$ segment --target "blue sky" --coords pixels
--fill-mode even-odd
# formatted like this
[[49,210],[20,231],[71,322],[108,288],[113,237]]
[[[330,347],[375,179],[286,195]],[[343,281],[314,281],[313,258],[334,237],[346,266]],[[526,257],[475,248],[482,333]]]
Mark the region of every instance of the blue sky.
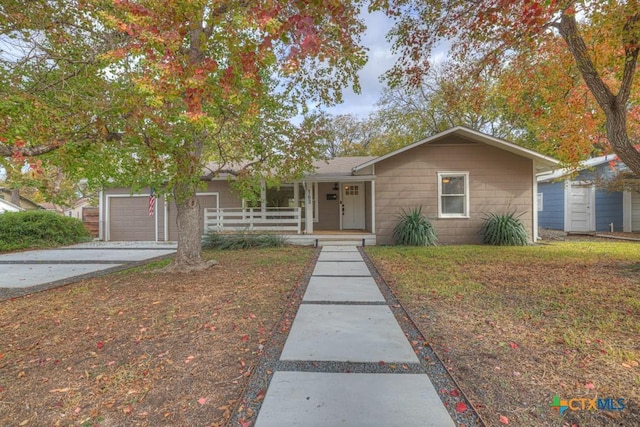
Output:
[[386,35],[392,26],[392,22],[381,12],[370,14],[365,11],[361,14],[368,28],[362,39],[363,43],[368,49],[368,61],[365,67],[359,73],[361,88],[361,94],[355,94],[351,88],[346,88],[343,92],[344,103],[324,110],[330,113],[335,114],[351,114],[364,119],[374,108],[382,92],[384,84],[380,82],[380,76],[394,64],[395,58],[391,52],[391,44],[386,41]]

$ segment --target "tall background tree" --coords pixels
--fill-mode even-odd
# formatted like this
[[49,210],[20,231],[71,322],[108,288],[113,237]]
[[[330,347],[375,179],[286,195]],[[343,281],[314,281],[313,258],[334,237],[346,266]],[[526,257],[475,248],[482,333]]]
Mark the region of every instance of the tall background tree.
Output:
[[[636,1],[595,1],[529,0],[516,1],[502,0],[483,0],[471,2],[463,0],[420,1],[412,0],[373,0],[371,9],[384,11],[397,22],[390,35],[400,59],[387,75],[393,85],[419,85],[430,66],[429,58],[435,46],[443,40],[449,41],[454,58],[462,64],[478,62],[484,70],[499,70],[518,54],[533,58],[562,39],[563,53],[570,55],[573,67],[557,70],[557,77],[571,77],[567,73],[577,72],[603,115],[603,133],[611,148],[631,170],[640,175],[640,155],[628,126],[629,120],[637,116],[634,102],[638,55],[640,51],[640,4]],[[576,143],[576,139],[556,140],[560,153],[576,152],[576,156],[568,155],[568,159],[586,156],[592,151],[588,143]],[[585,112],[593,113],[587,101]],[[582,135],[589,140],[594,140],[594,135]],[[560,92],[554,91],[561,98]]]

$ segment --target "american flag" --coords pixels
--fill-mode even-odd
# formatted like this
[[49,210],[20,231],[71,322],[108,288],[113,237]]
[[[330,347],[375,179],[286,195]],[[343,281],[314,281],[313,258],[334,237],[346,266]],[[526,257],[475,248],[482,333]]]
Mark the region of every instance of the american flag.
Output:
[[149,197],[148,208],[148,215],[153,217],[155,210],[156,197],[155,197],[153,189],[151,189]]

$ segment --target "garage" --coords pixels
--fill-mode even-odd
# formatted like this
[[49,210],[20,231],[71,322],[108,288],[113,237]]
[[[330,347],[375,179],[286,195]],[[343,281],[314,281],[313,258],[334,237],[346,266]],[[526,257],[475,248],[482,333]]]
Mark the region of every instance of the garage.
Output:
[[[163,197],[156,199],[155,214],[149,217],[149,193],[144,194],[107,194],[104,200],[106,215],[104,219],[105,225],[105,240],[110,241],[176,241],[178,237],[177,228],[177,209],[173,200],[165,204]],[[215,192],[197,193],[200,206],[200,213],[201,233],[204,229],[204,208],[219,208],[219,195]]]
[[107,240],[116,241],[156,241],[156,217],[148,215],[149,194],[146,195],[137,195],[122,197],[118,197],[112,196],[108,197],[108,235]]

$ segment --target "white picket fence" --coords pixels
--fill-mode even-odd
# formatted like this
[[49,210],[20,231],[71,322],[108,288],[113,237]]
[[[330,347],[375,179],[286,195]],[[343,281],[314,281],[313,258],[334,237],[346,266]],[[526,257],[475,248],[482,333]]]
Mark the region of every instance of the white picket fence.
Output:
[[204,209],[204,229],[205,233],[213,231],[219,232],[230,231],[263,231],[294,232],[301,235],[302,229],[302,219],[301,208],[226,208],[222,209],[210,208]]

